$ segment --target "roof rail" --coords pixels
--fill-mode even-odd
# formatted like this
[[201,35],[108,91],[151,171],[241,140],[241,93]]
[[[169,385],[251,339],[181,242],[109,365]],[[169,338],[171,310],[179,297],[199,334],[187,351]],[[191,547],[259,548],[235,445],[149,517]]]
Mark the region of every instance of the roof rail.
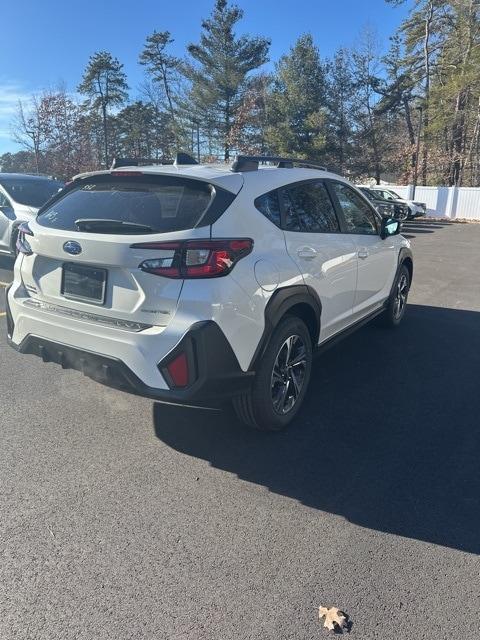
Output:
[[120,168],[121,167],[148,165],[168,165],[172,164],[176,166],[187,165],[195,165],[199,163],[189,154],[182,152],[178,152],[173,160],[162,158],[158,159],[146,158],[114,158],[110,168],[111,170]]
[[325,167],[315,162],[303,159],[295,158],[287,158],[279,156],[248,156],[238,155],[232,165],[231,171],[236,172],[256,171],[259,167],[259,164],[268,162],[272,163],[276,163],[278,168],[293,168],[294,165],[302,167],[320,170],[327,170]]

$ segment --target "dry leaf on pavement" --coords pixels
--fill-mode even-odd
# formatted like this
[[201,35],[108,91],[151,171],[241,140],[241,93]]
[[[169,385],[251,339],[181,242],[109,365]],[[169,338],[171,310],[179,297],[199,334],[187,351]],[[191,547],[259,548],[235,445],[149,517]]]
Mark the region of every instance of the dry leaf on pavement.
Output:
[[347,617],[338,608],[334,607],[328,608],[320,606],[319,609],[319,620],[325,615],[324,627],[330,630],[335,630],[335,628],[342,630],[346,627]]

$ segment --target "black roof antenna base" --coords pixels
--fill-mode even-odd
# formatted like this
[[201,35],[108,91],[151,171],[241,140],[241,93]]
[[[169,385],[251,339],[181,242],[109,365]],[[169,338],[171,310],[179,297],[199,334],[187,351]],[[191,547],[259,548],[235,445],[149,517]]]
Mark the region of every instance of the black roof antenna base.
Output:
[[176,155],[175,159],[173,164],[176,166],[181,165],[195,165],[199,164],[197,160],[191,156],[191,155],[184,152],[178,152]]

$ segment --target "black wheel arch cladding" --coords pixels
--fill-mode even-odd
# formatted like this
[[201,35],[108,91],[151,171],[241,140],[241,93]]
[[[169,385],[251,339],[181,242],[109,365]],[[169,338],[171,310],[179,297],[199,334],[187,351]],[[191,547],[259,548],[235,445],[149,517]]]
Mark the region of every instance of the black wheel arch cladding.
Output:
[[252,359],[249,370],[255,369],[268,344],[271,335],[283,317],[290,313],[298,317],[305,322],[312,338],[312,345],[314,349],[319,339],[322,306],[317,292],[311,287],[307,285],[295,285],[287,287],[283,287],[274,291],[265,308],[265,324],[263,333]]
[[398,257],[398,269],[404,264],[407,268],[409,272],[410,280],[410,284],[413,278],[413,255],[411,250],[407,247],[401,247]]

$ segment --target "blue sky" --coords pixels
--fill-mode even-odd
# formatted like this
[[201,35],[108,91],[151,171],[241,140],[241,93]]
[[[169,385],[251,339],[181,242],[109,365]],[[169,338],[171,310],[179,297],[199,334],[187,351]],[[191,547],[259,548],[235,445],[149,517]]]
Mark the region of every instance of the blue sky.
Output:
[[[67,3],[63,0],[12,0],[2,5],[2,27],[0,66],[0,153],[19,148],[10,139],[10,124],[18,99],[26,100],[31,94],[64,82],[70,92],[74,92],[90,55],[96,50],[107,49],[124,64],[133,98],[144,76],[144,69],[138,65],[137,60],[146,36],[154,30],[169,30],[176,39],[171,52],[183,57],[187,43],[197,41],[201,30],[201,19],[209,15],[214,0],[136,0],[127,2],[120,0],[84,0],[79,3]],[[270,66],[289,48],[301,33],[311,31],[323,56],[329,56],[341,45],[348,46],[353,45],[362,27],[368,25],[376,29],[384,45],[406,13],[406,7],[394,8],[381,0],[236,0],[246,13],[238,31],[264,35],[272,39]]]

